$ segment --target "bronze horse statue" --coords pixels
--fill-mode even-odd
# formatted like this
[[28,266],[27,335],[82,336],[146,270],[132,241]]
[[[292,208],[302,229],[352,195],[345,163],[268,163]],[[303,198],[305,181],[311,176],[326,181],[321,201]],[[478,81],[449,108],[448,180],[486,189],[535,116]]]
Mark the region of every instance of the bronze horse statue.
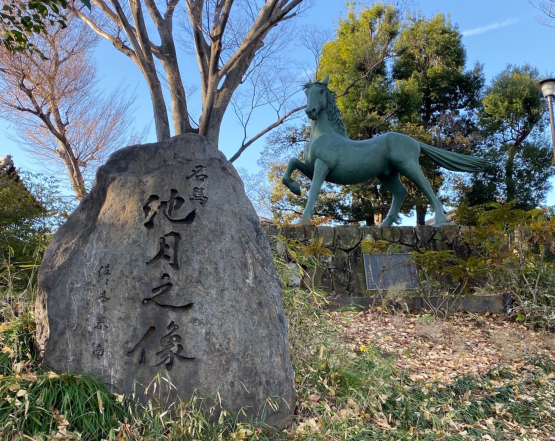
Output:
[[446,169],[459,172],[473,172],[482,171],[490,165],[486,160],[443,150],[423,143],[403,134],[391,132],[363,141],[353,141],[348,137],[332,92],[328,88],[329,76],[322,81],[310,82],[304,85],[307,101],[306,113],[311,121],[310,139],[304,150],[304,162],[296,158],[290,159],[282,181],[294,194],[301,195],[299,184],[291,179],[293,171],[298,170],[312,180],[308,201],[302,215],[305,221],[311,218],[316,201],[324,181],[341,185],[361,183],[375,177],[393,193],[391,209],[379,227],[390,226],[397,220],[401,206],[408,192],[400,180],[401,173],[415,183],[428,199],[435,213],[435,226],[449,224],[442,205],[422,171],[419,162],[421,152]]

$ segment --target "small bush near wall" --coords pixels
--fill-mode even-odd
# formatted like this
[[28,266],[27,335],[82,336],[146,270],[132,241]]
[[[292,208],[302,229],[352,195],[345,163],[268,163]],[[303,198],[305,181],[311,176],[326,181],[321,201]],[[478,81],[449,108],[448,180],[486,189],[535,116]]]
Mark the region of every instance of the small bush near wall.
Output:
[[464,284],[469,278],[476,276],[484,282],[467,288],[478,292],[511,294],[517,321],[532,321],[542,327],[555,328],[555,212],[553,208],[540,208],[528,211],[515,209],[509,204],[490,204],[486,206],[468,208],[463,206],[456,211],[455,222],[472,224],[474,227],[459,230],[459,237],[472,251],[472,257],[464,261],[454,260],[451,265],[446,265],[441,271],[453,281]]

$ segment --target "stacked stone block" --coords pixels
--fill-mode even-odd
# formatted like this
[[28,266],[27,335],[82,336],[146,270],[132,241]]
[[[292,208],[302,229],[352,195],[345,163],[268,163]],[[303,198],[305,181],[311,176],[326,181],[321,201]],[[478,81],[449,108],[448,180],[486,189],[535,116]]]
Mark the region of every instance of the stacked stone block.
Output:
[[312,239],[322,239],[322,245],[332,251],[333,256],[324,255],[320,257],[321,267],[316,269],[315,280],[315,286],[333,295],[343,297],[360,297],[370,295],[366,288],[363,257],[364,247],[362,242],[366,240],[383,241],[390,243],[389,252],[406,253],[421,249],[440,251],[450,249],[454,249],[457,257],[467,258],[469,254],[469,249],[457,239],[456,234],[461,227],[450,226],[446,227],[421,226],[411,227],[392,227],[380,228],[373,226],[327,226],[293,225],[279,227],[274,224],[267,224],[262,226],[269,238],[272,248],[276,250],[278,236],[282,236],[288,239],[295,239],[304,244],[309,244]]

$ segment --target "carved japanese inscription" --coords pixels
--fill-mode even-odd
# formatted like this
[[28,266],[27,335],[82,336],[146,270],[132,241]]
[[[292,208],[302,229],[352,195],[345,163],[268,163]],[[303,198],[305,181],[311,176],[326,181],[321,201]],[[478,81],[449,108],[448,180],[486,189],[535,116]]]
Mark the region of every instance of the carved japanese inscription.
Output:
[[99,343],[95,345],[93,349],[93,355],[95,355],[97,359],[100,359],[104,354],[104,349],[102,344]]
[[208,197],[206,196],[204,187],[203,187],[205,180],[209,177],[206,173],[206,167],[201,164],[195,166],[195,168],[191,170],[191,174],[186,177],[186,179],[193,179],[198,182],[198,186],[193,187],[192,191],[192,195],[188,200],[194,201],[198,201],[202,206],[208,201]]
[[[196,358],[183,355],[184,352],[183,339],[179,332],[179,325],[171,321],[164,331],[165,333],[158,339],[158,345],[156,345],[155,337],[157,333],[156,327],[152,326],[148,329],[135,346],[131,350],[127,352],[127,356],[137,356],[137,363],[141,365],[149,365],[153,367],[164,366],[168,371],[172,371],[174,359],[180,362],[188,361],[192,361]],[[147,352],[154,355],[148,356]],[[148,346],[151,350],[147,351]]]
[[172,188],[169,200],[164,200],[160,201],[160,198],[156,195],[151,195],[143,207],[143,210],[145,214],[145,219],[144,226],[150,229],[154,227],[154,220],[160,209],[166,219],[175,224],[189,224],[193,222],[195,217],[195,210],[193,210],[185,216],[181,218],[175,218],[175,212],[179,210],[185,201],[182,197],[178,196],[178,191]]
[[93,348],[92,353],[97,360],[101,360],[104,355],[105,349],[104,351],[105,342],[103,332],[98,332],[109,328],[108,320],[104,310],[105,310],[105,303],[111,299],[106,294],[106,289],[111,275],[110,264],[106,264],[100,266],[96,273],[101,292],[96,298],[96,304],[93,304],[91,323],[94,333],[92,338],[93,342]]
[[159,249],[156,255],[149,260],[146,264],[148,265],[160,259],[163,259],[168,262],[171,267],[176,270],[179,270],[179,265],[177,257],[178,255],[178,248],[181,238],[180,234],[172,231],[172,232],[166,234],[160,238]]
[[143,299],[141,304],[146,305],[152,302],[160,307],[168,309],[187,309],[193,306],[193,302],[186,302],[177,294],[172,291],[173,285],[170,281],[170,276],[166,273],[161,276],[161,285],[157,286],[152,289],[152,295]]
[[[174,291],[174,286],[170,272],[178,273],[182,268],[180,264],[180,246],[182,235],[174,229],[178,226],[190,225],[195,221],[197,214],[196,209],[187,208],[186,200],[181,196],[178,189],[172,188],[168,195],[151,194],[142,206],[144,214],[143,225],[149,230],[156,228],[164,233],[159,238],[157,248],[146,263],[146,267],[161,267],[161,273],[159,279],[152,282],[151,295],[142,299],[142,306],[153,305],[161,310],[162,315],[166,311],[183,313],[193,307],[194,303],[183,299],[183,294]],[[168,318],[169,324],[164,335],[160,336],[160,330],[155,326],[150,326],[133,348],[127,351],[127,357],[137,357],[137,364],[158,367],[162,366],[171,371],[174,365],[174,360],[181,361],[191,361],[196,358],[184,355],[184,345],[182,335],[178,332],[180,328],[176,322]],[[208,178],[207,167],[197,163],[186,178],[193,180],[198,184],[192,188],[192,196],[188,200],[203,205],[209,200],[203,185]],[[98,326],[107,326],[106,320],[99,320]],[[150,363],[148,354],[155,360]],[[156,338],[160,347],[156,348]],[[169,272],[164,272],[164,266]]]

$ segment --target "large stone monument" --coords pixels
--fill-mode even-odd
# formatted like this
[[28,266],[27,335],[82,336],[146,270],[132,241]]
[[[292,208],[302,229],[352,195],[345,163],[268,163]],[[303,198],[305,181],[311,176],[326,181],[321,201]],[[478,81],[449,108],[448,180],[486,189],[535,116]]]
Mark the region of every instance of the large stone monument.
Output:
[[[167,371],[178,397],[186,401],[196,392],[202,396],[223,397],[223,407],[233,412],[246,409],[248,418],[267,416],[266,422],[283,428],[295,409],[294,379],[289,355],[287,326],[281,299],[281,283],[265,236],[236,170],[205,137],[189,134],[177,136],[165,142],[127,147],[113,154],[98,171],[93,189],[55,235],[45,254],[39,277],[40,292],[37,302],[38,343],[45,364],[58,371],[88,374],[101,379],[112,391],[122,394],[136,393],[145,400],[144,389],[160,371]],[[279,409],[267,405],[271,398]]]

